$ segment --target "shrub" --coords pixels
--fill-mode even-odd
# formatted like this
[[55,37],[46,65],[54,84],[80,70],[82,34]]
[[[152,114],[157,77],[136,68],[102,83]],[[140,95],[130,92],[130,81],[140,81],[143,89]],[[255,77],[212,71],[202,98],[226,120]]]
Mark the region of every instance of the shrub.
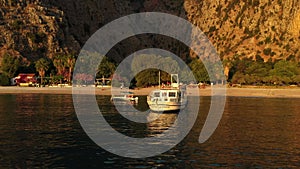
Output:
[[10,85],[10,80],[8,76],[4,74],[0,74],[0,86],[6,86]]
[[271,48],[267,48],[263,50],[263,53],[266,55],[271,55],[272,51],[272,49]]

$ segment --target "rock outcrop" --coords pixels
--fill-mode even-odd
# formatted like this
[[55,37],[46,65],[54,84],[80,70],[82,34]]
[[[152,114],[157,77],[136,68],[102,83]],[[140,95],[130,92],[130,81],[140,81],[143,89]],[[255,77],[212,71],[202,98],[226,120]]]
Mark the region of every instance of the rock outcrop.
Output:
[[[300,35],[300,2],[296,0],[244,0],[240,1],[236,0],[203,1],[187,0],[89,0],[0,0],[0,58],[5,53],[13,55],[18,55],[31,62],[36,60],[41,57],[53,58],[57,54],[74,52],[77,53],[89,37],[97,30],[106,24],[115,19],[132,13],[149,11],[154,12],[163,12],[179,16],[188,20],[192,23],[200,28],[209,38],[216,48],[222,59],[230,59],[236,56],[256,58],[260,56],[265,60],[290,59],[294,59],[298,61],[300,57],[299,45]],[[161,36],[152,36],[147,35],[130,38],[128,42],[118,44],[111,54],[123,57],[130,53],[139,49],[153,47],[160,47],[171,50],[183,57],[187,57],[189,51],[184,47],[177,47],[182,45],[172,39]],[[195,48],[199,44],[193,44]]]
[[198,26],[209,38],[217,49],[222,58],[231,58],[235,56],[256,58],[258,56],[262,57],[265,61],[269,59],[275,60],[278,59],[299,59],[300,55],[299,51],[300,29],[300,20],[299,12],[300,2],[296,0],[289,0],[285,1],[279,0],[246,0],[240,1],[236,0],[206,1],[185,0],[184,6],[187,12],[187,19]]

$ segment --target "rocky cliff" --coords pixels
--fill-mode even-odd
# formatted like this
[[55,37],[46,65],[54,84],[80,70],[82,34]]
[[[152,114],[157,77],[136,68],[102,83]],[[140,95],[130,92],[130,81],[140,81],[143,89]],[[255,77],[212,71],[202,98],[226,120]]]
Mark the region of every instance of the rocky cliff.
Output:
[[[296,0],[227,0],[209,1],[187,0],[69,0],[0,0],[0,58],[6,53],[17,56],[29,61],[34,61],[41,57],[47,57],[52,58],[56,55],[62,53],[78,52],[87,39],[98,29],[109,22],[122,16],[138,12],[153,11],[170,13],[187,19],[192,23],[196,25],[206,34],[217,49],[222,59],[231,58],[235,56],[242,57],[250,57],[255,58],[259,56],[266,60],[270,59],[294,59],[298,60],[300,57],[299,49],[300,31],[300,1]],[[176,48],[179,44],[173,40],[166,37],[159,37],[141,36],[132,38],[126,43],[119,43],[117,47],[123,50],[114,50],[113,53],[122,56],[138,49],[150,47],[161,47],[174,50],[183,57],[188,53],[188,51]],[[192,45],[197,47],[197,43]]]
[[250,57],[255,58],[259,56],[267,60],[271,58],[272,60],[279,59],[299,59],[300,21],[300,1],[296,0],[288,0],[284,1],[280,0],[230,0],[208,1],[204,1],[186,0],[184,4],[185,9],[187,12],[187,19],[204,31],[217,49],[221,57],[226,58],[231,58],[235,55],[241,57]]

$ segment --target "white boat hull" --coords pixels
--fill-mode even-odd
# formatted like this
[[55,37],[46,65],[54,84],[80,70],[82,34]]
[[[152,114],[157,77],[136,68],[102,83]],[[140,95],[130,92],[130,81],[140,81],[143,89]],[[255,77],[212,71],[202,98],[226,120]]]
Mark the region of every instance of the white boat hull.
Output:
[[182,109],[186,106],[184,105],[176,105],[160,104],[149,104],[150,109],[153,111],[174,111]]
[[147,101],[148,104],[150,109],[153,111],[174,111],[179,110],[185,108],[186,104],[186,101],[180,102],[165,102]]
[[117,95],[112,95],[111,100],[111,101],[120,102],[133,102],[137,103],[138,101],[138,97],[134,97],[132,92],[121,92],[119,93],[115,94]]
[[132,98],[128,98],[124,97],[126,98],[122,97],[112,97],[111,100],[118,101],[133,101],[138,102],[138,97]]

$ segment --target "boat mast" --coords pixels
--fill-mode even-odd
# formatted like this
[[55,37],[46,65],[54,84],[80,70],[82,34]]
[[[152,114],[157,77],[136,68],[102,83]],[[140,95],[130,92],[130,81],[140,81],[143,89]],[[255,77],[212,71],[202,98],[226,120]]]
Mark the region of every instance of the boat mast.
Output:
[[159,72],[159,90],[161,88],[160,81],[160,69]]

